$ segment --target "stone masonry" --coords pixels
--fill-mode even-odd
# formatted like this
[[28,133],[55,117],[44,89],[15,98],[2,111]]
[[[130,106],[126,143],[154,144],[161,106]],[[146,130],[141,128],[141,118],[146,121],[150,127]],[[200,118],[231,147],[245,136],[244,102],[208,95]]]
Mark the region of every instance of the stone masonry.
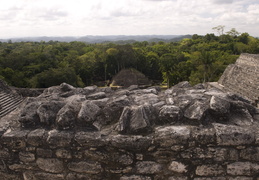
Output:
[[[139,180],[259,180],[259,110],[249,101],[240,95],[213,88],[206,88],[201,84],[192,87],[188,82],[182,82],[163,92],[159,87],[153,87],[142,89],[135,85],[122,89],[114,90],[110,88],[98,88],[94,86],[82,88],[76,88],[66,83],[45,89],[38,97],[27,97],[14,111],[0,119],[0,179],[7,180]],[[221,82],[227,82],[228,75],[225,75]],[[245,63],[244,69],[248,63],[239,60],[237,64]],[[244,55],[240,55],[242,60]]]
[[187,82],[183,82],[165,91],[161,91],[156,87],[145,89],[140,89],[136,86],[114,91],[110,88],[99,88],[95,87],[75,88],[67,84],[48,88],[40,96],[27,98],[17,110],[4,118],[9,120],[0,131],[0,177],[4,180],[41,180],[45,179],[58,180],[150,180],[225,180],[234,179],[259,180],[259,147],[258,110],[242,98],[234,94],[226,93],[216,89],[206,89],[201,84],[193,87]]
[[238,94],[248,99],[257,103],[258,103],[259,97],[259,54],[247,54],[245,53],[240,55],[235,64],[232,64],[228,66],[218,82],[222,85],[224,86],[225,90],[233,92]]

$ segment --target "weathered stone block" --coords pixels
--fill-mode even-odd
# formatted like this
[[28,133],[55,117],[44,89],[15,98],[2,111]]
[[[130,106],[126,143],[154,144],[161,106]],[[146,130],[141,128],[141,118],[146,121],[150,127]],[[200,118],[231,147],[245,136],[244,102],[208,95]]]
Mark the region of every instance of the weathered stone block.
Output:
[[159,122],[156,122],[160,124],[175,123],[181,119],[183,115],[182,111],[181,110],[178,106],[170,105],[164,105],[166,106],[162,106],[159,111],[159,115],[158,116]]
[[216,142],[216,132],[214,128],[206,128],[202,127],[204,128],[194,128],[193,127],[192,136],[194,140],[197,144],[215,144]]
[[52,151],[51,149],[47,149],[37,148],[36,151],[37,156],[40,157],[45,157],[49,158],[52,157],[53,152]]
[[19,159],[23,162],[28,163],[29,162],[33,162],[35,159],[35,155],[33,153],[27,152],[20,152],[19,155]]
[[23,176],[24,180],[64,180],[65,178],[66,177],[62,174],[52,174],[39,172],[27,171],[23,173]]
[[27,139],[28,144],[32,145],[37,147],[38,146],[42,144],[43,143],[43,139],[45,131],[44,129],[37,129],[32,131],[28,134]]
[[133,136],[123,135],[113,135],[115,136],[110,136],[106,141],[110,143],[112,146],[117,148],[130,150],[135,152],[142,151],[148,149],[152,142],[152,138],[148,136],[132,135]]
[[246,160],[255,161],[259,161],[259,147],[251,147],[241,150],[240,154],[240,158]]
[[60,131],[56,130],[52,130],[48,132],[47,142],[50,146],[57,147],[65,147],[69,146],[74,135],[72,132]]
[[195,173],[196,171],[196,175],[201,176],[221,176],[226,174],[226,172],[225,168],[219,165],[213,165],[215,164],[211,165],[211,164],[209,165],[202,165],[197,167]]
[[255,135],[254,134],[251,130],[244,128],[236,126],[230,125],[217,124],[213,124],[216,131],[217,141],[218,145],[230,146],[247,145],[254,143],[255,139]]
[[105,140],[101,137],[101,133],[99,132],[77,132],[75,135],[75,141],[79,143],[81,146],[88,147],[97,147],[104,146],[105,144]]
[[10,170],[24,172],[26,170],[39,170],[39,169],[36,164],[37,163],[29,163],[25,164],[13,164],[8,166]]
[[8,131],[5,133],[4,133],[2,137],[1,136],[2,142],[3,142],[14,149],[20,149],[25,147],[26,145],[26,137],[29,132],[30,131],[24,130],[20,130],[22,131],[16,130],[18,131]]
[[145,176],[133,175],[131,176],[123,176],[119,179],[122,180],[151,180],[151,177]]
[[192,127],[184,126],[168,126],[166,127],[159,127],[155,129],[155,135],[154,139],[155,143],[159,144],[163,147],[169,147],[173,145],[185,144],[187,143],[189,138],[190,138],[191,128]]
[[225,177],[197,177],[199,178],[194,178],[194,180],[229,180]]
[[0,177],[4,180],[21,180],[20,176],[6,173],[0,171]]
[[69,150],[63,149],[60,149],[56,150],[56,156],[59,158],[67,159],[71,159],[72,157],[71,152]]
[[228,177],[228,180],[253,180],[253,177],[252,177],[239,176],[235,177]]
[[77,121],[78,121],[80,125],[85,126],[89,125],[89,123],[91,123],[95,120],[98,113],[99,113],[100,109],[97,105],[92,102],[88,100],[87,100],[83,102],[80,110],[77,117]]
[[72,162],[68,164],[68,169],[75,172],[81,173],[94,174],[98,174],[102,172],[103,170],[100,164],[101,163],[95,162],[89,162],[82,161],[78,162]]
[[174,161],[173,160],[168,168],[170,170],[177,173],[185,173],[189,170],[188,169],[187,165],[184,164],[180,162]]
[[107,169],[105,170],[113,174],[130,174],[134,171],[131,170],[134,169],[130,166],[126,166],[128,167],[115,167]]
[[106,97],[106,93],[104,92],[98,92],[87,96],[87,99],[94,100],[101,99]]
[[202,117],[203,119],[204,114],[207,110],[209,107],[209,102],[197,101],[195,102],[185,110],[184,115],[187,118],[191,120],[198,121],[201,123]]
[[227,167],[227,174],[232,175],[238,176],[236,175],[243,176],[241,175],[246,176],[251,176],[252,174],[252,170],[251,166],[254,165],[249,162],[234,162],[236,163],[228,164]]
[[103,176],[102,178],[101,175],[97,176],[90,174],[86,174],[74,173],[70,173],[66,176],[66,180],[103,180]]
[[42,123],[44,125],[52,126],[55,122],[56,116],[58,112],[65,104],[64,102],[60,101],[46,101],[48,102],[44,102],[38,107],[37,111],[38,117],[39,115],[40,123]]
[[214,112],[215,112],[219,115],[223,115],[229,113],[230,109],[230,105],[229,101],[226,100],[222,98],[214,96],[212,96],[210,100],[210,109],[214,110]]
[[11,156],[11,155],[8,151],[8,149],[0,149],[0,159],[2,160],[6,160],[10,158]]
[[228,158],[228,150],[224,148],[205,148],[201,148],[197,147],[195,148],[191,148],[186,150],[181,153],[181,157],[183,158],[187,158],[187,159],[191,158],[200,159],[213,159],[213,160],[218,162],[222,161],[226,161]]
[[48,158],[42,159],[44,158],[38,158],[36,161],[37,164],[39,168],[47,172],[55,173],[59,173],[63,172],[64,168],[63,162],[60,160],[53,158]]
[[139,134],[144,132],[148,132],[152,131],[151,125],[153,124],[153,120],[155,119],[154,114],[153,107],[149,105],[139,105],[141,106],[136,106],[126,107],[124,108],[119,120],[118,131],[122,133],[131,134]]
[[136,173],[139,174],[155,174],[159,173],[163,170],[163,166],[162,165],[157,163],[153,161],[140,161],[142,162],[137,162],[136,165]]
[[188,180],[188,177],[180,177],[182,176],[178,177],[176,176],[172,176],[167,179],[169,180]]

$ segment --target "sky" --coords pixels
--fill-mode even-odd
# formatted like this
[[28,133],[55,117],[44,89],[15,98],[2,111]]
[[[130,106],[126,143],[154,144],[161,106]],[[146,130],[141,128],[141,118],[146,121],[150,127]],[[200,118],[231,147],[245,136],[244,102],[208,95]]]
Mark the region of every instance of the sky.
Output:
[[225,26],[224,30],[226,32],[233,28],[242,33],[246,32],[253,36],[259,37],[259,0],[0,0],[0,38],[26,37],[45,36],[74,36],[97,35],[178,35],[195,34],[204,35],[208,33],[218,33],[211,29],[221,24]]

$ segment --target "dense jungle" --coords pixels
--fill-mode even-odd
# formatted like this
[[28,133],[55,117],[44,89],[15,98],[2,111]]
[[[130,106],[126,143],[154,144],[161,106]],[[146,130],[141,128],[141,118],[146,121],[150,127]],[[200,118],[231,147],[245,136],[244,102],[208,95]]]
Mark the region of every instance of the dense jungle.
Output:
[[77,87],[92,85],[104,86],[108,85],[114,75],[124,68],[134,68],[146,75],[151,80],[156,84],[166,84],[170,86],[182,81],[186,80],[193,84],[211,81],[217,81],[228,64],[234,63],[238,56],[242,53],[246,53],[259,54],[259,39],[251,36],[247,33],[237,33],[233,30],[228,33],[217,35],[213,34],[199,35],[195,34],[190,38],[186,38],[176,42],[167,42],[163,41],[157,42],[140,41],[128,42],[112,42],[91,44],[84,42],[75,41],[71,42],[46,41],[36,42],[0,42],[0,78],[6,81],[9,85],[17,87],[40,88],[44,88],[60,84],[65,82]]

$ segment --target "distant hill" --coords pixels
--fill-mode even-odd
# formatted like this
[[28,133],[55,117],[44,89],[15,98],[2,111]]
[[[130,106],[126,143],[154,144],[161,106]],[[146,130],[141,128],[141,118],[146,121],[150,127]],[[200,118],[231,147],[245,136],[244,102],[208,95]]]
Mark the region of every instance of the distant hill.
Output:
[[160,42],[158,41],[171,42],[179,41],[182,39],[186,38],[190,38],[193,36],[189,35],[118,35],[100,36],[96,36],[89,35],[85,36],[77,37],[72,36],[56,37],[49,37],[45,36],[39,37],[28,37],[16,38],[4,39],[0,39],[1,42],[7,42],[11,40],[13,42],[34,42],[47,41],[45,42],[52,41],[69,42],[74,41],[78,41],[90,43],[101,43],[114,42],[120,44],[133,43],[137,41]]

